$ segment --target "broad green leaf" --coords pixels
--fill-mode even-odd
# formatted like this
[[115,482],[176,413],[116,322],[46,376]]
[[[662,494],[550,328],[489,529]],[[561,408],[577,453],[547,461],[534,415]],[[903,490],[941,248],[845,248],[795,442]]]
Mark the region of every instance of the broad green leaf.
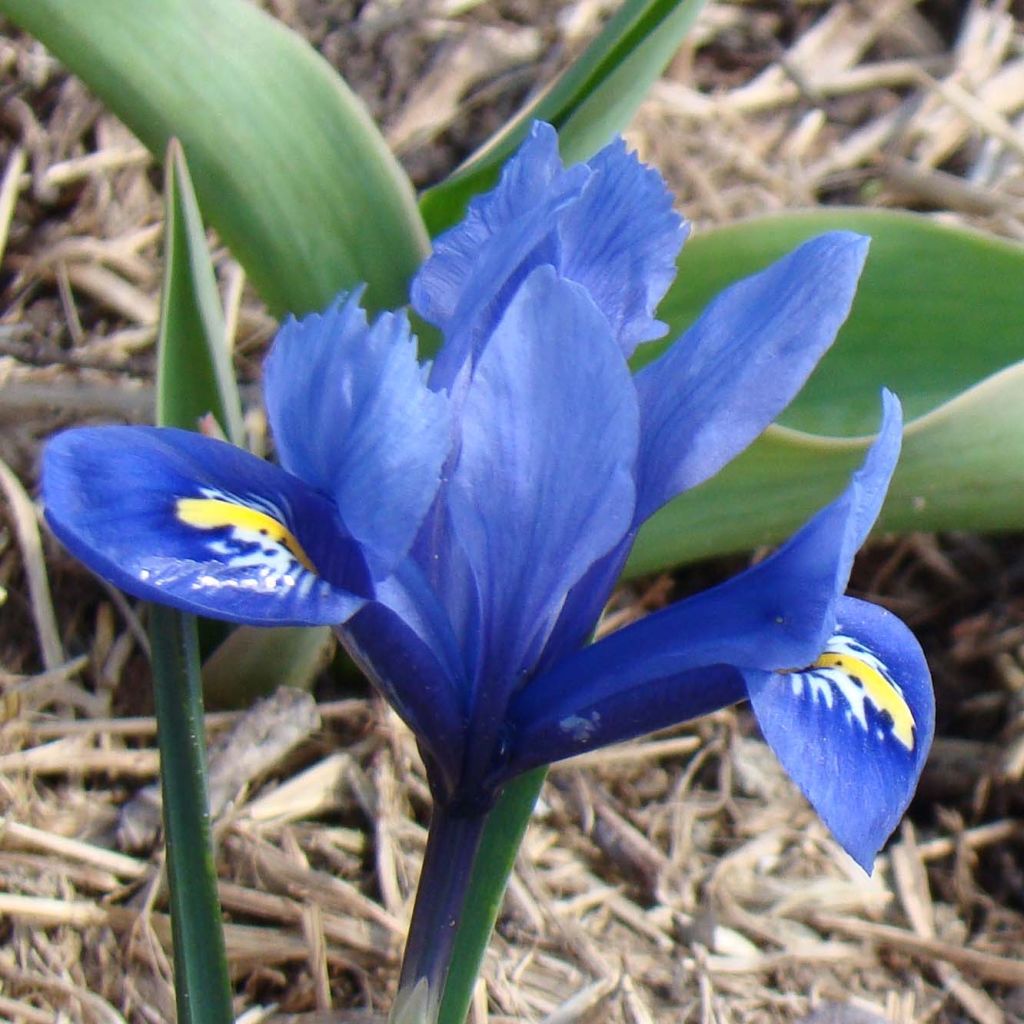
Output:
[[432,236],[459,221],[469,200],[495,183],[501,167],[524,137],[532,120],[544,120],[558,128],[563,158],[570,163],[586,160],[626,126],[651,87],[673,56],[704,5],[705,0],[627,0],[580,57],[539,96],[484,145],[480,151],[450,177],[424,194],[420,206]]
[[903,454],[878,527],[882,530],[1007,529],[1024,527],[1024,326],[1024,247],[939,224],[917,215],[883,211],[839,210],[770,217],[717,230],[688,242],[680,259],[680,275],[659,311],[674,339],[724,285],[760,268],[812,235],[842,227],[872,235],[870,254],[850,319],[804,391],[775,426],[721,474],[662,509],[642,530],[628,569],[632,574],[780,540],[839,492],[866,448],[880,414],[879,390],[887,385],[901,397],[907,418]]
[[164,196],[165,204],[164,277],[158,345],[158,380],[156,422],[195,430],[201,417],[212,412],[228,440],[240,445],[244,441],[241,404],[227,343],[225,324],[200,212],[182,150],[175,139],[170,142],[165,162]]
[[159,158],[172,137],[179,138],[187,156],[203,212],[231,248],[274,313],[300,313],[324,307],[341,288],[367,281],[369,304],[388,308],[405,303],[408,281],[428,246],[410,185],[362,105],[335,72],[302,39],[246,0],[0,0],[0,12],[37,37],[116,113]]

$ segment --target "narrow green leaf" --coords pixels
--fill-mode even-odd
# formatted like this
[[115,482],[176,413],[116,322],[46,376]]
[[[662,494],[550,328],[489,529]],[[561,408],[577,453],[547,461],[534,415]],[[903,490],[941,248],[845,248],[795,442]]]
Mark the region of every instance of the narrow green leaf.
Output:
[[369,304],[389,308],[406,302],[408,280],[420,262],[428,244],[410,185],[362,105],[333,70],[303,40],[247,0],[7,0],[0,0],[0,12],[36,36],[110,107],[159,158],[172,137],[179,138],[187,156],[204,213],[231,248],[274,313],[300,313],[324,307],[341,288],[367,281]]
[[175,139],[171,141],[166,155],[164,189],[165,209],[164,278],[158,346],[157,422],[195,429],[201,417],[212,412],[228,439],[237,445],[244,442],[241,403],[227,344],[225,325],[200,213],[183,152]]
[[181,1024],[230,1024],[234,1021],[209,822],[205,738],[195,619],[174,610],[154,605],[149,608],[156,712],[161,763],[161,775],[178,1017]]
[[[835,210],[772,217],[724,228],[691,240],[680,258],[680,275],[659,311],[674,339],[724,285],[761,268],[809,236],[844,227],[873,236],[872,246],[853,311],[837,342],[796,401],[773,428],[716,478],[669,504],[642,529],[628,570],[636,574],[695,559],[779,541],[839,492],[864,452],[880,413],[880,389],[886,385],[899,394],[908,417],[903,454],[880,521],[880,530],[1009,529],[1024,527],[1024,477],[1019,470],[1024,443],[1024,342],[1020,327],[1024,290],[1024,247],[940,224],[916,215],[883,211]],[[660,346],[649,346],[642,359],[652,358]]]
[[538,768],[515,779],[507,786],[489,814],[479,849],[453,952],[452,965],[444,991],[437,1024],[465,1024],[480,966],[493,930],[508,880],[531,814],[547,772],[547,768]]
[[585,161],[615,134],[626,127],[651,86],[669,63],[706,0],[627,0],[589,47],[554,83],[506,125],[450,177],[424,194],[420,206],[432,236],[459,220],[471,198],[495,183],[501,167],[522,139],[533,119],[545,120],[558,128],[563,157],[569,162]]
[[[183,152],[175,139],[171,141],[165,161],[165,265],[158,347],[157,423],[195,429],[200,418],[211,411],[230,442],[244,445],[241,405],[227,342],[224,321],[203,225]],[[247,706],[253,699],[284,685],[306,688],[329,654],[334,641],[329,629],[257,629],[244,626],[229,632],[222,623],[205,621],[202,638],[204,648],[216,646],[203,665],[204,695],[213,706]]]

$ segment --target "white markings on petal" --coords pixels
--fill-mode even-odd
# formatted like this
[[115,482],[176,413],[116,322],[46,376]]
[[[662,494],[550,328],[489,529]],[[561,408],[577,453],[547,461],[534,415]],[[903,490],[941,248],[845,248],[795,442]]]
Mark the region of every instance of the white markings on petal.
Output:
[[317,575],[315,567],[295,536],[282,521],[287,517],[270,502],[256,496],[241,497],[211,488],[202,488],[199,497],[179,497],[175,504],[175,516],[182,525],[201,531],[209,531],[212,536],[202,539],[207,552],[226,569],[247,574],[242,576],[205,574],[197,576],[193,588],[225,588],[269,592],[295,589],[305,598],[315,584],[324,584]]
[[831,638],[822,654],[813,665],[804,670],[787,673],[794,697],[805,699],[805,694],[814,703],[822,702],[828,710],[835,710],[837,699],[841,698],[841,708],[848,724],[855,725],[866,733],[874,732],[875,738],[883,742],[890,738],[910,753],[914,751],[916,742],[916,723],[899,685],[881,660],[857,639],[838,633]]

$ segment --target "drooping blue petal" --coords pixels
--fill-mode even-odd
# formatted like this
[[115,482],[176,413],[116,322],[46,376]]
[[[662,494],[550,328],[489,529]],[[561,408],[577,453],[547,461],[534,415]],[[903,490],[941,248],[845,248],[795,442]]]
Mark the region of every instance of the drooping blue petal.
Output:
[[573,701],[541,711],[530,700],[514,702],[506,724],[507,759],[499,765],[493,780],[498,784],[533,768],[646,734],[717,711],[747,698],[744,677],[731,665],[716,664],[680,672],[667,671],[660,677],[654,663],[646,663],[647,673],[637,672],[619,680],[617,686],[589,689],[581,672],[577,677],[579,692]]
[[[513,763],[535,763],[533,750],[551,761],[636,735],[631,722],[642,717],[653,730],[707,710],[704,693],[687,693],[687,685],[703,686],[701,673],[714,666],[729,665],[773,671],[814,661],[834,629],[836,604],[847,583],[854,556],[877,518],[900,448],[901,420],[898,400],[886,391],[880,434],[844,493],[818,513],[771,556],[727,582],[653,614],[577,652],[527,684],[514,699],[508,712],[514,738]],[[664,717],[658,720],[650,708],[628,711],[629,701],[651,701]],[[591,723],[590,730],[562,728],[580,720]]]
[[652,313],[674,276],[676,256],[685,236],[681,218],[673,212],[671,196],[657,171],[644,167],[619,139],[586,163],[564,171],[558,153],[557,136],[552,126],[538,122],[503,172],[498,187],[471,203],[464,222],[437,238],[434,251],[413,282],[412,297],[416,311],[443,330],[447,342],[436,359],[431,378],[432,387],[449,388],[468,358],[477,356],[523,280],[540,265],[553,265],[563,277],[583,285],[606,318],[623,353],[629,356],[639,342],[661,336],[663,328]]
[[612,548],[631,526],[635,493],[632,474],[637,442],[637,414],[631,378],[605,320],[581,287],[560,279],[551,268],[540,268],[521,287],[488,344],[475,371],[462,408],[461,456],[452,478],[448,498],[454,527],[469,559],[482,603],[482,646],[488,661],[483,675],[510,678],[531,666],[568,590],[600,556]]
[[609,320],[613,334],[627,359],[640,343],[663,336],[666,326],[654,318],[654,311],[676,275],[676,259],[689,229],[673,210],[672,196],[657,170],[643,165],[620,137],[601,151],[587,163],[593,173],[578,201],[567,207],[559,222],[560,258],[558,269],[563,276],[583,285]]
[[334,498],[350,533],[367,549],[375,575],[384,575],[407,553],[438,488],[441,468],[449,448],[449,414],[447,398],[428,389],[405,314],[384,313],[369,327],[356,292],[334,304],[323,314],[285,322],[264,365],[266,407],[283,467]]
[[638,514],[642,522],[670,498],[708,479],[748,446],[792,400],[831,343],[850,310],[869,240],[849,232],[833,232],[811,240],[763,271],[736,284],[720,294],[681,339],[636,376],[641,412],[641,443]]
[[361,607],[370,593],[369,575],[360,549],[345,532],[332,503],[298,479],[236,447],[186,431],[143,427],[105,427],[70,430],[51,439],[43,454],[43,495],[47,519],[56,536],[85,564],[132,595],[216,618],[259,625],[317,625],[342,623]]
[[837,839],[864,869],[870,873],[875,855],[896,826],[910,802],[931,743],[934,724],[934,701],[927,664],[917,641],[901,621],[881,607],[845,597],[839,601],[835,631],[821,655],[809,666],[780,672],[745,671],[752,706],[767,742]]

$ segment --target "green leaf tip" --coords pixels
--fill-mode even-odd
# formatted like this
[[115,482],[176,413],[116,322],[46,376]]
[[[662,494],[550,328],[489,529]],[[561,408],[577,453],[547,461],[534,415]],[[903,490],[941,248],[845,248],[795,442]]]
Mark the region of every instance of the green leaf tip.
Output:
[[420,208],[433,236],[460,219],[470,199],[494,183],[503,164],[524,137],[534,119],[544,120],[558,128],[563,155],[568,163],[586,160],[627,126],[651,86],[673,57],[707,0],[626,0],[583,54],[546,89],[493,136],[472,157],[443,182],[424,193]]
[[196,430],[199,419],[212,412],[226,438],[238,445],[244,440],[241,404],[233,369],[218,291],[198,205],[183,152],[176,140],[170,140],[165,163],[165,261],[158,343],[157,423]]

